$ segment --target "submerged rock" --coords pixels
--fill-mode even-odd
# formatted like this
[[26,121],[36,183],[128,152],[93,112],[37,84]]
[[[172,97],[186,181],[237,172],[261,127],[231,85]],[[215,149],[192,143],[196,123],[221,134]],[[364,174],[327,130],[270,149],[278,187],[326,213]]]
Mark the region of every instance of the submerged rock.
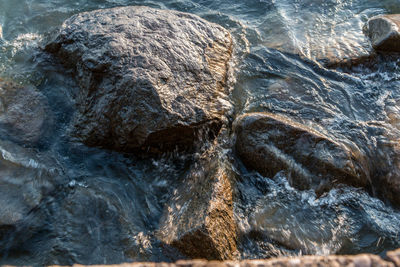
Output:
[[159,238],[165,243],[175,247],[191,258],[202,258],[212,260],[224,260],[237,258],[238,254],[237,249],[237,230],[233,215],[232,185],[226,171],[219,167],[215,157],[201,159],[196,167],[189,172],[181,186],[176,191],[166,208],[160,223]]
[[232,40],[230,34],[222,27],[204,20],[194,15],[174,11],[160,10],[139,6],[131,6],[87,12],[76,15],[65,21],[55,39],[47,44],[45,49],[54,54],[67,66],[75,71],[81,90],[77,100],[78,111],[74,123],[74,135],[88,145],[105,147],[121,151],[127,151],[151,147],[161,150],[192,145],[198,133],[205,129],[211,136],[218,131],[224,119],[223,115],[230,107],[227,97],[229,91],[227,87],[230,60],[232,52]]
[[367,162],[357,148],[338,143],[326,136],[308,127],[292,121],[282,116],[265,113],[252,113],[241,116],[237,119],[234,126],[237,137],[235,147],[239,157],[248,168],[253,169],[271,178],[281,171],[285,172],[293,186],[299,189],[315,189],[318,194],[330,190],[333,185],[341,183],[358,187],[366,187],[370,185],[370,180]]
[[[32,151],[16,145],[17,144],[0,141],[0,219],[0,255],[4,252],[3,250],[16,244],[22,239],[27,239],[35,228],[40,224],[39,219],[30,212],[38,207],[45,197],[54,190],[56,186],[61,180],[58,169],[52,159],[44,155],[38,156]],[[14,231],[20,231],[17,235],[9,240],[6,237]],[[45,161],[45,164],[40,161]]]
[[22,86],[13,82],[0,80],[0,134],[14,141],[25,144],[30,143],[36,143],[44,134],[52,120],[49,114],[49,108],[46,98],[32,86]]
[[388,130],[385,134],[385,138],[380,139],[377,144],[377,149],[371,159],[371,164],[373,167],[371,176],[374,192],[380,197],[390,201],[394,206],[400,207],[400,146],[398,133],[393,136]]
[[400,14],[395,14],[391,15],[386,15],[376,16],[369,19],[364,28],[366,35],[370,38],[373,48],[380,51],[391,52],[400,52]]

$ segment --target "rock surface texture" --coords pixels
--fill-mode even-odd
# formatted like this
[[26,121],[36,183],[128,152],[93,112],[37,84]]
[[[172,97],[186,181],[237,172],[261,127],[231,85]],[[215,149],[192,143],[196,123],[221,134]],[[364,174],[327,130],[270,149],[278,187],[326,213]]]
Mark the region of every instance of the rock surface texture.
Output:
[[200,131],[207,129],[206,133],[211,135],[220,129],[226,111],[231,108],[227,98],[229,91],[227,85],[232,47],[232,40],[229,32],[217,25],[208,22],[194,15],[179,12],[153,9],[147,7],[133,6],[93,11],[76,15],[65,21],[55,39],[47,44],[45,49],[54,54],[68,67],[74,70],[81,90],[77,100],[78,110],[74,124],[74,135],[88,145],[105,147],[120,151],[127,151],[151,147],[164,150],[178,146],[190,146]]
[[51,116],[49,116],[49,108],[46,98],[32,86],[22,86],[14,82],[0,80],[0,134],[17,142],[25,144],[30,143],[35,143],[42,137],[51,121]]
[[383,15],[370,18],[364,28],[366,35],[370,38],[372,45],[376,50],[388,52],[400,52],[400,14],[395,14],[391,15]]
[[289,178],[292,185],[300,189],[313,189],[321,193],[330,189],[334,184],[341,183],[361,187],[369,186],[370,181],[367,164],[360,152],[355,148],[351,148],[339,143],[308,127],[294,122],[282,116],[265,113],[251,113],[242,116],[237,119],[234,126],[236,135],[236,143],[235,147],[238,155],[247,167],[271,178],[280,171],[284,171]]
[[232,184],[224,169],[216,165],[217,160],[212,157],[206,158],[200,159],[197,166],[190,170],[186,176],[182,186],[177,189],[174,195],[165,209],[164,215],[161,220],[159,234],[160,240],[169,245],[172,245],[191,258],[205,258],[211,260],[221,260],[234,259],[238,256],[237,247],[237,232],[233,214]]

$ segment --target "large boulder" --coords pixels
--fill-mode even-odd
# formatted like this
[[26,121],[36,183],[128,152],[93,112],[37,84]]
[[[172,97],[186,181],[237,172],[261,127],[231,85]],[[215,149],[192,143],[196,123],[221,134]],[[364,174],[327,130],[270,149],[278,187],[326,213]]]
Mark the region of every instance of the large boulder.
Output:
[[15,82],[3,80],[0,79],[0,134],[4,137],[25,145],[38,142],[48,129],[52,122],[52,118],[49,112],[50,110],[46,98],[34,87],[30,85],[21,85]]
[[380,51],[391,52],[400,52],[400,14],[394,14],[390,15],[386,15],[376,16],[369,19],[364,28],[364,31],[371,41],[373,48]]
[[239,117],[235,122],[234,129],[236,136],[235,148],[238,155],[247,167],[271,178],[281,171],[285,172],[293,186],[299,189],[315,189],[318,194],[327,191],[334,185],[340,183],[359,187],[370,187],[370,180],[367,161],[356,147],[351,147],[337,142],[311,128],[292,121],[285,117],[267,113],[251,113]]
[[233,215],[233,211],[232,186],[226,170],[218,164],[218,160],[214,157],[205,158],[199,160],[197,165],[188,172],[181,186],[177,189],[169,202],[165,208],[164,214],[160,222],[160,229],[158,235],[161,241],[169,245],[172,245],[191,258],[201,258],[211,260],[221,260],[234,259],[238,257],[237,246],[237,230]]
[[199,132],[213,136],[220,128],[226,111],[231,108],[227,98],[229,91],[227,86],[230,60],[232,53],[232,40],[230,34],[220,26],[206,21],[194,15],[174,11],[160,10],[139,6],[132,6],[86,12],[76,15],[65,21],[55,38],[46,45],[45,49],[54,54],[67,66],[74,70],[81,89],[77,101],[78,110],[75,118],[73,134],[87,145],[105,147],[120,151],[128,151],[152,147],[162,151],[177,146],[191,146]]

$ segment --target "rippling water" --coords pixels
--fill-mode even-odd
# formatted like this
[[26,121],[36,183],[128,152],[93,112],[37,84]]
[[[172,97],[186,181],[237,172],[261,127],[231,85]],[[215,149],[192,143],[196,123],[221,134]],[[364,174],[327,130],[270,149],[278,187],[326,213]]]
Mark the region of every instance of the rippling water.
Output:
[[[88,1],[46,0],[0,0],[0,27],[2,31],[0,42],[0,76],[35,85],[46,97],[50,106],[53,122],[48,133],[35,145],[17,144],[0,135],[0,205],[9,206],[0,217],[13,226],[3,235],[0,228],[0,263],[25,264],[119,263],[129,261],[171,261],[184,257],[175,250],[163,247],[155,236],[164,206],[194,160],[187,155],[171,154],[160,159],[148,160],[137,159],[134,155],[123,155],[72,143],[64,133],[74,111],[74,96],[78,89],[72,77],[59,71],[59,67],[48,64],[38,48],[48,35],[70,16],[79,12],[124,5],[144,5],[193,13],[227,28],[235,38],[236,82],[232,97],[236,115],[254,111],[266,111],[283,114],[319,130],[337,141],[356,146],[371,158],[379,155],[374,171],[384,174],[380,162],[389,162],[400,170],[400,157],[393,156],[392,149],[400,139],[400,59],[393,57],[378,57],[370,64],[349,67],[332,64],[351,58],[368,55],[371,49],[362,32],[362,27],[368,18],[374,15],[388,13],[400,13],[400,0],[373,1],[369,0],[320,0],[165,1],[92,0]],[[231,179],[236,181],[235,198],[235,217],[239,226],[240,238],[240,253],[242,258],[261,258],[279,255],[302,254],[339,254],[364,252],[381,253],[400,246],[400,212],[381,200],[373,197],[374,193],[348,187],[337,188],[318,198],[313,191],[299,191],[291,187],[280,172],[276,177],[263,177],[256,173],[248,172],[229,149],[228,135],[226,139],[228,149],[221,157],[220,162],[233,170]],[[27,192],[20,198],[20,191]]]

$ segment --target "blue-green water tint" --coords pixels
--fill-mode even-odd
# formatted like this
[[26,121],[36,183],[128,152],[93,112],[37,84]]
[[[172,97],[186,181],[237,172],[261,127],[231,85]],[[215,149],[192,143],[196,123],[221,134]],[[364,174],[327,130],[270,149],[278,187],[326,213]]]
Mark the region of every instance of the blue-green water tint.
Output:
[[[8,165],[3,175],[10,185],[23,169],[33,177],[24,178],[32,184],[28,191],[39,200],[11,233],[0,240],[1,263],[41,265],[45,264],[100,263],[117,263],[131,261],[172,261],[183,257],[178,251],[161,245],[154,236],[164,205],[190,165],[190,156],[174,154],[156,160],[145,160],[71,143],[65,133],[74,110],[74,97],[78,89],[72,76],[48,61],[38,48],[51,31],[60,26],[65,19],[79,12],[125,5],[144,5],[193,13],[227,28],[235,38],[236,84],[231,97],[238,115],[253,111],[266,111],[283,114],[318,129],[337,141],[358,146],[365,154],[388,153],[387,144],[400,139],[399,95],[400,91],[399,60],[395,58],[377,59],[375,66],[358,66],[351,68],[326,69],[323,64],[333,59],[339,59],[369,54],[369,44],[362,32],[362,27],[368,17],[378,14],[400,12],[400,1],[288,0],[209,1],[153,1],[103,0],[77,1],[55,0],[0,0],[0,24],[4,35],[0,42],[0,76],[35,85],[48,99],[54,119],[51,134],[32,147],[23,148],[6,142],[0,144],[3,156],[0,172]],[[272,179],[248,172],[229,151],[228,158],[222,157],[221,161],[236,171],[235,215],[240,231],[240,252],[242,258],[261,258],[284,254],[339,254],[364,252],[381,253],[400,246],[400,213],[385,203],[358,189],[346,187],[335,189],[317,199],[313,192],[294,190],[280,173]],[[5,196],[8,189],[0,186]]]

